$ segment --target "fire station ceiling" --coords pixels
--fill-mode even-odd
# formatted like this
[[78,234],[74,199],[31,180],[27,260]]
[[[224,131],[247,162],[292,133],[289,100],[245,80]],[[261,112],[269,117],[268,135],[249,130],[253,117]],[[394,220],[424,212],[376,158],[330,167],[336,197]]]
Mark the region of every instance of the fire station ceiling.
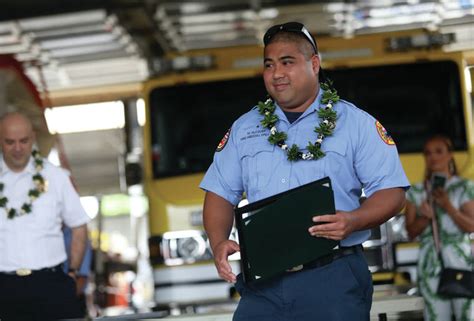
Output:
[[74,1],[52,0],[2,0],[0,15],[0,54],[12,53],[26,66],[28,74],[40,88],[52,91],[64,89],[122,83],[133,83],[148,78],[153,60],[163,56],[166,52],[261,43],[262,34],[272,24],[288,21],[302,21],[315,35],[343,35],[348,37],[359,34],[414,28],[451,31],[454,26],[458,31],[458,42],[474,42],[474,0],[347,0],[343,1],[271,0],[88,0]]

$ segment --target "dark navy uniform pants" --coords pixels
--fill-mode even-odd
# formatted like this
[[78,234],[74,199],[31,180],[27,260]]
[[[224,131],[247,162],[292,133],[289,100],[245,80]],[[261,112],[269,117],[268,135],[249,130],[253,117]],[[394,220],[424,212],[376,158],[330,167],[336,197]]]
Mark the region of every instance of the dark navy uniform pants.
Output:
[[28,276],[20,276],[0,273],[0,321],[46,321],[73,318],[81,318],[85,316],[81,314],[79,303],[76,294],[76,290],[75,281],[69,276],[64,273],[61,268],[57,268],[53,271],[47,271],[35,272]]
[[369,321],[373,290],[371,274],[361,248],[355,253],[339,258],[329,264],[316,268],[303,270],[295,272],[287,272],[281,277],[255,284],[244,284],[240,274],[235,287],[242,297],[234,314],[233,321]]

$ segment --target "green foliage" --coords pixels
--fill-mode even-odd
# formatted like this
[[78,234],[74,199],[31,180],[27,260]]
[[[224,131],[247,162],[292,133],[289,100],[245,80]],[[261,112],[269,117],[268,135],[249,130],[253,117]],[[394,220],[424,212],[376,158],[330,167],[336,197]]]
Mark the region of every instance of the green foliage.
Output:
[[276,107],[271,99],[270,99],[265,102],[263,102],[259,101],[257,105],[258,107],[259,113],[263,115],[268,111],[268,112],[272,113],[275,111]]
[[265,114],[263,119],[261,121],[262,126],[263,126],[266,128],[270,128],[274,126],[279,119],[277,115],[273,114]]
[[[34,196],[35,197],[39,197],[45,190],[45,181],[43,177],[40,172],[42,169],[43,161],[38,151],[33,149],[32,154],[36,168],[36,173],[32,177],[33,183],[39,188],[29,190],[28,195],[30,197]],[[0,207],[7,209],[7,218],[12,219],[18,215],[18,211],[14,208],[8,209],[8,203],[8,198],[0,194]],[[32,209],[32,205],[31,202],[24,202],[20,209],[26,213],[30,213]],[[4,184],[0,182],[0,193],[3,193]]]
[[35,181],[39,181],[42,185],[44,183],[44,179],[41,174],[37,173],[38,174],[33,175],[32,179]]
[[319,134],[324,136],[324,137],[333,135],[332,134],[333,130],[330,126],[331,125],[327,124],[322,123],[321,122],[320,127],[315,128],[315,132]]
[[325,104],[329,103],[331,100],[334,105],[338,100],[339,102],[340,97],[338,96],[336,91],[329,90],[324,92],[321,101],[324,105]]
[[333,81],[331,79],[327,79],[327,81],[321,83],[320,85],[322,89],[326,91],[332,88],[333,88]]
[[321,82],[321,87],[324,91],[321,102],[324,104],[331,102],[334,104],[341,99],[340,98],[337,93],[337,92],[333,87],[333,82],[330,80],[326,81],[328,82],[322,83]]
[[272,144],[276,144],[280,142],[285,141],[287,138],[287,134],[284,132],[276,132],[276,133],[271,135],[268,137],[268,141]]
[[318,110],[318,114],[319,118],[325,119],[329,121],[330,122],[335,122],[337,119],[337,112],[332,109],[326,109],[322,108]]
[[297,145],[295,144],[293,144],[288,150],[287,155],[287,159],[290,161],[294,161],[298,160],[299,149]]
[[29,191],[28,194],[29,197],[37,197],[35,198],[40,197],[38,196],[42,193],[40,191],[36,189],[33,189]]
[[29,203],[24,203],[22,207],[20,208],[26,213],[30,213],[32,209],[32,205]]
[[319,159],[325,156],[325,154],[317,145],[313,144],[310,142],[308,142],[307,148],[310,153],[313,154],[313,159]]
[[16,215],[16,209],[12,208],[8,211],[7,217],[8,215],[8,219],[13,219]]
[[[329,103],[336,104],[340,98],[334,88],[331,80],[326,81],[328,82],[321,83],[321,88],[324,90],[321,101],[326,106],[322,106],[318,111],[318,116],[321,120],[318,127],[317,125],[314,130],[318,134],[318,138],[324,139],[324,137],[331,136],[335,128],[337,117],[337,112],[327,106]],[[262,126],[266,128],[271,129],[279,120],[278,116],[274,114],[276,107],[274,103],[271,99],[268,99],[264,102],[259,101],[257,105],[259,113],[264,117],[261,121]],[[287,134],[284,132],[277,132],[269,135],[268,140],[271,144],[279,145],[284,144],[287,138]],[[307,149],[313,155],[313,159],[319,159],[325,156],[325,154],[321,149],[319,144],[309,142]],[[297,145],[293,144],[287,151],[287,157],[289,161],[295,161],[301,158],[302,153]]]

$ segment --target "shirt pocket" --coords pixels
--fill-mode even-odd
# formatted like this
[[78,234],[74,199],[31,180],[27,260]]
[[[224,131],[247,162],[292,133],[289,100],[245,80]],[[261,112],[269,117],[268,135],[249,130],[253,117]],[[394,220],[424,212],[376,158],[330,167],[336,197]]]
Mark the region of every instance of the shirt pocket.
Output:
[[36,228],[41,229],[45,231],[52,232],[60,225],[60,219],[56,212],[56,203],[52,198],[47,195],[43,195],[36,199],[33,203],[33,211],[35,219]]
[[344,140],[332,139],[328,139],[323,142],[323,151],[325,152],[326,156],[322,159],[324,164],[324,169],[325,175],[331,177],[339,175],[343,167],[345,167],[346,163],[350,161],[347,157],[347,142]]
[[258,144],[246,145],[242,150],[242,154],[241,159],[244,188],[249,194],[256,195],[261,190],[268,186],[272,177],[274,157],[273,153],[275,149],[275,146],[268,143],[264,144]]

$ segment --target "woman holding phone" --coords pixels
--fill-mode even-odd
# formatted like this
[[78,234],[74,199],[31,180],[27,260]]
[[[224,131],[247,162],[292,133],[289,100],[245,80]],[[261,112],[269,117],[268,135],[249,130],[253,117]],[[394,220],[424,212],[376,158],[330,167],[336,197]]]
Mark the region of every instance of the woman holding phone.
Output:
[[[441,135],[437,135],[428,139],[424,145],[423,151],[425,160],[425,176],[424,181],[414,185],[407,193],[406,216],[405,222],[409,237],[413,239],[419,236],[420,246],[417,275],[419,290],[425,300],[424,320],[429,321],[450,321],[453,314],[456,321],[467,321],[472,320],[474,305],[471,299],[449,299],[438,296],[437,291],[441,269],[441,265],[436,251],[433,231],[438,234],[441,241],[443,259],[445,267],[472,269],[474,262],[469,234],[474,232],[474,182],[458,176],[457,170],[453,154],[453,145],[449,138]],[[433,230],[433,219],[436,215],[438,229]]]

